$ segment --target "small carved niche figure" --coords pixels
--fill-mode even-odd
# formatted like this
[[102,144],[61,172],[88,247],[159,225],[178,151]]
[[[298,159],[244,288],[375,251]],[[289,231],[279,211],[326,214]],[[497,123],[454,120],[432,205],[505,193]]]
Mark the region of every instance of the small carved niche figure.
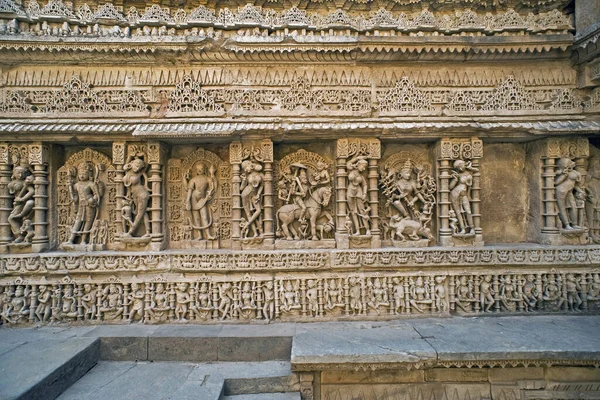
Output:
[[241,176],[241,198],[244,215],[243,220],[240,224],[242,233],[242,238],[246,239],[252,231],[252,238],[256,238],[261,237],[263,233],[261,216],[263,208],[262,201],[262,197],[264,190],[264,180],[265,176],[262,172],[263,166],[257,162],[248,159],[241,162],[241,166],[243,173]]
[[367,203],[368,185],[367,180],[364,174],[368,166],[368,162],[365,156],[360,155],[354,157],[346,163],[348,174],[348,186],[346,190],[346,196],[348,207],[348,214],[352,222],[352,228],[350,234],[355,236],[363,234],[369,236],[371,232],[370,208]]
[[468,162],[459,159],[454,161],[451,175],[452,177],[449,183],[451,205],[455,215],[458,220],[459,230],[455,235],[463,236],[467,235],[471,236],[475,235],[472,211],[471,206],[471,188],[473,184],[473,177],[471,173],[480,171],[472,166],[470,161]]
[[192,301],[191,297],[188,293],[188,284],[184,282],[179,282],[176,286],[175,294],[176,298],[175,317],[177,321],[182,322],[187,321],[186,317],[188,313],[189,305]]
[[110,283],[101,293],[101,305],[99,310],[103,315],[105,320],[117,320],[122,316],[124,311],[123,303],[123,289],[121,284]]
[[99,217],[100,209],[100,201],[104,194],[105,185],[99,181],[100,165],[95,166],[89,162],[82,162],[77,167],[70,170],[70,176],[69,187],[72,200],[76,210],[76,217],[67,244],[75,244],[76,238],[80,238],[80,244],[85,245],[89,243],[91,238],[92,229]]
[[[572,160],[568,158],[560,158],[557,162],[557,167],[555,179],[556,205],[557,204],[559,218],[562,224],[563,232],[568,233],[574,233],[585,230],[583,217],[584,213],[583,209],[585,206],[585,192],[582,186],[583,182],[582,174],[575,169],[576,163]],[[583,211],[578,212],[579,208]]]
[[216,169],[213,165],[207,166],[204,162],[200,161],[195,164],[195,176],[192,178],[189,170],[186,174],[187,187],[186,208],[191,214],[191,223],[192,231],[196,233],[198,240],[215,240],[215,235],[213,229],[214,222],[211,207],[210,207],[217,189]]
[[33,212],[35,202],[34,197],[35,192],[34,183],[34,178],[28,166],[20,165],[14,165],[11,181],[7,184],[8,193],[12,196],[13,200],[12,209],[8,217],[8,223],[10,224],[14,239],[12,243],[16,244],[23,243],[30,243],[33,237],[33,228],[32,224]]
[[142,221],[145,229],[141,236],[143,238],[150,238],[151,234],[150,222],[147,210],[151,192],[148,186],[148,179],[146,174],[147,164],[144,160],[142,155],[133,155],[131,160],[122,167],[126,172],[123,178],[123,183],[126,189],[125,205],[123,208],[129,207],[124,214],[129,214],[127,219],[123,218],[123,238],[139,237]]
[[137,282],[133,282],[131,285],[131,291],[128,295],[128,304],[130,308],[128,319],[130,323],[134,321],[139,316],[139,322],[141,323],[145,322],[145,315],[144,311],[145,307],[145,295],[143,286]]

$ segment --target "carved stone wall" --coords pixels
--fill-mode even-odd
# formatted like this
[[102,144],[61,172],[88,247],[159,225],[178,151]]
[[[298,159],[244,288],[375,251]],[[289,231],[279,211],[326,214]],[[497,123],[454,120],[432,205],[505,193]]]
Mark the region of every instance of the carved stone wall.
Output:
[[429,0],[364,2],[300,2],[295,6],[276,0],[262,6],[221,1],[181,8],[166,0],[143,7],[110,3],[0,0],[0,318],[5,324],[78,323],[263,321],[388,319],[411,315],[484,315],[529,312],[598,312],[600,277],[600,141],[597,34],[593,24],[581,30],[573,25],[572,11],[563,0],[509,0],[496,4]]

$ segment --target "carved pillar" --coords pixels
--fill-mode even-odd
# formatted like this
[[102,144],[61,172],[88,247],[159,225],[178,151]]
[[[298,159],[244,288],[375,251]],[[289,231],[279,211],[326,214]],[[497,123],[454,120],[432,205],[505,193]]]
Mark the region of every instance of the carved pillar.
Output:
[[166,149],[162,143],[156,142],[149,142],[147,150],[149,167],[148,178],[151,189],[151,198],[148,210],[150,219],[151,231],[151,250],[162,250],[165,241],[164,229],[164,210],[165,206],[163,192],[163,164],[165,164],[166,154]]
[[274,216],[273,180],[273,165],[272,148],[271,151],[271,158],[269,162],[265,161],[264,166],[265,175],[264,182],[264,226],[265,244],[273,245],[275,239]]
[[[232,168],[232,245],[233,249],[273,248],[275,239],[274,219],[273,178],[273,143],[269,140],[263,140],[258,142],[250,142],[246,143],[234,142],[230,144],[230,161]],[[248,207],[248,211],[244,209],[244,201]]]
[[[369,248],[380,247],[381,243],[379,224],[379,218],[378,199],[379,195],[377,162],[381,157],[381,146],[378,139],[345,139],[337,140],[336,152],[337,208],[337,221],[338,225],[336,236],[337,248]],[[351,210],[348,203],[348,188],[353,188],[358,191],[362,190],[363,183],[350,182],[361,178],[365,180],[367,189],[364,201],[365,210]],[[352,214],[359,214],[358,218]],[[360,227],[357,229],[357,220]]]
[[48,189],[48,167],[50,150],[49,146],[41,143],[34,143],[29,146],[29,162],[32,168],[32,172],[34,179],[35,194],[34,217],[33,225],[34,225],[35,236],[33,237],[31,251],[34,252],[39,252],[47,250],[49,246],[48,225],[48,200],[49,196]]
[[438,146],[439,205],[439,226],[440,244],[444,246],[484,246],[481,226],[480,197],[480,166],[479,161],[483,156],[483,142],[475,137],[458,139],[442,138]]
[[0,143],[0,253],[8,252],[8,250],[6,245],[12,241],[12,232],[8,220],[12,207],[12,198],[8,192],[8,184],[11,180],[11,158],[8,143]]
[[542,243],[558,245],[565,244],[585,244],[589,242],[589,230],[586,219],[585,180],[587,172],[589,153],[589,143],[587,138],[565,139],[553,139],[545,140],[541,156],[541,183],[542,216],[541,239]]
[[[345,219],[347,214],[346,193],[346,180],[347,174],[345,166],[347,160],[345,155],[348,152],[344,149],[347,143],[347,139],[345,142],[338,141],[338,151],[335,174],[336,180],[336,234],[337,248],[348,248],[347,240],[341,240],[341,238],[346,238],[348,233],[345,223]],[[340,150],[340,146],[342,146],[342,150]]]
[[125,198],[125,188],[123,185],[123,180],[124,172],[123,167],[125,163],[125,150],[126,142],[113,142],[112,151],[112,160],[115,170],[114,182],[116,185],[116,211],[115,215],[117,224],[116,225],[115,243],[120,242],[123,231],[122,226],[122,216],[121,211],[123,206],[123,202]]

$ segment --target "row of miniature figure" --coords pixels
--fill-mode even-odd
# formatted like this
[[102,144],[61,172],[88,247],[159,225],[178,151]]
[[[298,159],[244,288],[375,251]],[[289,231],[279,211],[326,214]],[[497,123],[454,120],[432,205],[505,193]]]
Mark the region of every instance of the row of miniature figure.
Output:
[[[0,195],[6,204],[0,211],[0,251],[15,253],[48,250],[54,241],[64,251],[84,251],[110,249],[135,250],[159,250],[167,246],[180,249],[210,249],[223,248],[246,249],[420,247],[436,244],[444,246],[483,246],[480,160],[483,156],[483,142],[477,138],[440,140],[437,146],[437,161],[433,164],[421,154],[400,151],[381,162],[381,143],[375,139],[338,139],[336,145],[335,160],[311,151],[298,150],[275,161],[272,142],[268,140],[252,143],[230,143],[228,162],[213,152],[198,148],[181,157],[167,157],[168,148],[162,143],[113,143],[112,157],[91,148],[73,152],[57,170],[55,180],[51,173],[50,145],[41,144],[19,145],[0,144]],[[589,160],[590,149],[587,139],[548,139],[540,159],[541,233],[545,244],[582,244],[600,241],[600,159]],[[52,238],[55,224],[56,238]]]
[[114,278],[103,283],[81,283],[70,280],[59,283],[30,284],[20,279],[0,287],[0,317],[5,324],[93,321],[147,322],[151,323],[220,320],[288,320],[319,317],[332,318],[359,316],[380,317],[416,314],[480,313],[504,313],[542,311],[551,312],[598,310],[600,306],[600,272],[574,273],[563,273],[442,276],[367,276],[295,278],[254,280],[169,282],[161,277],[152,281],[124,283]]

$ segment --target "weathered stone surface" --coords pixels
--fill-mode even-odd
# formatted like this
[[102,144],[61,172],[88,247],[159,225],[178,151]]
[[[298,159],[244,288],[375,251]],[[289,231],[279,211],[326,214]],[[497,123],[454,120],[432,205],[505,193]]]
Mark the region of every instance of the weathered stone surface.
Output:
[[0,356],[0,397],[4,399],[37,399],[54,398],[76,381],[95,365],[99,358],[100,341],[96,338],[73,337],[67,340],[46,338],[33,342],[22,343]]

